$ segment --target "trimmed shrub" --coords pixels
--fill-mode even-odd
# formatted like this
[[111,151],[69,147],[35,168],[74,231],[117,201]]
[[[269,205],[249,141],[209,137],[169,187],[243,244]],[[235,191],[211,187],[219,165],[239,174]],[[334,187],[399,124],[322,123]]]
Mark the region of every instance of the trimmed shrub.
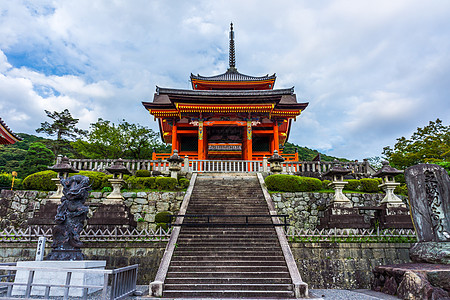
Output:
[[0,173],[0,186],[5,187],[10,187],[12,182],[12,178],[13,178],[11,174],[7,173]]
[[298,191],[300,183],[298,182],[300,181],[298,176],[290,175],[279,174],[275,175],[271,175],[265,178],[265,183],[268,189],[272,191],[293,192],[294,192]]
[[49,170],[45,171],[43,171],[31,174],[24,179],[22,183],[24,188],[30,190],[48,191],[52,191],[56,190],[56,185],[51,179],[57,177],[57,173],[53,171]]
[[155,181],[156,181],[156,187],[161,190],[175,190],[178,183],[177,179],[169,177],[157,177]]
[[293,192],[299,192],[316,191],[322,189],[322,183],[319,179],[307,177],[303,177],[291,175],[278,174],[276,175],[271,175],[265,178],[265,182],[268,189],[272,191]]
[[129,190],[130,189],[155,189],[156,187],[155,181],[155,177],[139,177],[131,176],[126,180],[127,182]]
[[77,175],[81,175],[85,176],[89,178],[89,182],[93,190],[97,190],[101,189],[106,186],[110,186],[109,182],[107,181],[108,177],[105,173],[93,171],[79,171],[79,173],[70,173],[69,176]]
[[190,182],[188,179],[184,178],[180,178],[178,181],[180,187],[183,188],[187,188],[189,186]]
[[165,231],[167,232],[167,231],[169,227],[167,223],[157,223],[156,229],[157,231],[160,227],[161,228]]
[[147,170],[137,170],[135,173],[135,177],[151,177],[151,172]]
[[359,180],[353,179],[347,179],[349,180],[344,180],[348,182],[348,184],[344,186],[344,188],[345,190],[358,191],[360,187],[361,183]]
[[163,211],[158,213],[155,216],[155,223],[169,223],[170,221],[169,215],[170,216],[173,214],[169,211]]
[[301,192],[317,191],[322,189],[322,183],[319,179],[315,178],[307,177],[299,177],[300,179],[300,186],[299,188]]
[[330,189],[329,184],[332,182],[329,180],[323,180],[322,183],[322,188],[325,189]]
[[364,179],[360,179],[361,187],[361,191],[370,193],[374,193],[380,191],[379,187],[378,186],[380,183],[380,181],[376,179],[366,178],[362,178]]
[[108,192],[112,192],[112,188],[110,187],[103,187],[101,191],[103,193]]

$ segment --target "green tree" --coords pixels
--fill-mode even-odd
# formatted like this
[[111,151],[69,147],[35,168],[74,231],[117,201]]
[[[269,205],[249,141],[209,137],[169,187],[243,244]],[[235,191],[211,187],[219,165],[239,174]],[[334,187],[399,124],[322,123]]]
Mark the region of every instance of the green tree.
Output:
[[91,124],[90,130],[86,137],[86,140],[78,140],[71,145],[81,154],[90,158],[126,158],[143,159],[150,158],[152,153],[152,148],[164,148],[158,139],[158,134],[152,130],[144,126],[129,123],[124,120],[119,124],[115,124],[107,120],[100,119],[95,123]]
[[67,108],[63,112],[52,112],[45,110],[47,116],[53,120],[52,124],[46,121],[46,122],[41,123],[41,127],[35,130],[39,133],[44,133],[50,136],[56,136],[56,140],[53,144],[52,147],[56,155],[60,153],[60,149],[68,144],[66,138],[71,139],[77,138],[86,134],[86,131],[83,130],[76,127],[79,119],[73,118],[71,114]]
[[43,144],[39,142],[31,144],[25,156],[25,157],[20,166],[19,175],[20,178],[24,178],[29,175],[37,172],[47,170],[49,165],[50,167],[54,161],[54,153]]
[[436,121],[430,121],[428,125],[422,128],[418,128],[409,139],[402,137],[398,138],[396,143],[393,149],[388,146],[383,149],[383,153],[391,165],[399,169],[404,169],[410,166],[421,163],[433,163],[450,161],[450,126],[443,125],[441,119],[436,119]]

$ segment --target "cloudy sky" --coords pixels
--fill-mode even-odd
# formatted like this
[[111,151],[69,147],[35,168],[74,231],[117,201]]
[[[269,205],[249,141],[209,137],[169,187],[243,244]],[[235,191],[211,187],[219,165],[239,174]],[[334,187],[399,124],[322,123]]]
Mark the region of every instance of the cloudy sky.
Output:
[[104,0],[50,1],[40,0],[20,1],[0,0],[0,115],[14,131],[35,134],[35,129],[47,119],[44,110],[59,111],[68,108],[73,116],[80,119],[80,127],[86,129],[99,118],[118,122],[123,119],[157,129],[157,125],[140,102],[151,101],[156,86],[190,89],[189,78],[190,73],[208,76],[224,72],[228,65],[228,31],[231,20],[235,25],[236,63],[239,72],[250,75],[278,74],[275,88],[286,88],[294,86],[298,101],[311,103],[293,125],[290,141],[334,156],[358,159],[381,155],[382,148],[395,143],[396,138],[411,135],[416,129],[439,117],[448,126],[450,113],[450,1],[381,0],[373,1],[352,0],[322,1],[196,1]]

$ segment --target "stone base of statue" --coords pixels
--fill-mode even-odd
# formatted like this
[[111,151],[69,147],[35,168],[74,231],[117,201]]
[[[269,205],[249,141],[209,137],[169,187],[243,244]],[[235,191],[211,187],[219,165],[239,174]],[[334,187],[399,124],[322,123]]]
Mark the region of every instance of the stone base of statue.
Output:
[[417,262],[422,262],[438,264],[446,264],[450,265],[450,242],[418,242],[413,245],[410,250],[410,257],[412,261]]
[[409,210],[406,207],[403,203],[399,204],[385,203],[380,206],[381,210],[380,221],[380,228],[383,229],[395,228],[402,229],[414,229],[414,225],[413,225]]
[[449,299],[450,295],[450,265],[434,264],[423,264],[414,263],[412,264],[405,264],[378,266],[373,271],[374,275],[374,279],[372,283],[372,289],[376,291],[396,296],[402,299],[414,299],[418,300],[427,299]]
[[351,207],[351,203],[343,202],[335,202],[326,208],[324,212],[324,217],[320,218],[320,223],[317,227],[318,229],[341,228],[370,228],[370,224],[366,223],[363,215],[360,215],[358,209]]
[[74,248],[72,249],[52,249],[52,250],[49,254],[45,259],[51,261],[80,261],[84,260],[84,256],[83,254],[79,248]]
[[[66,276],[67,272],[63,269],[78,269],[82,270],[91,269],[105,269],[106,261],[89,261],[21,261],[17,262],[17,267],[32,268],[56,268],[61,270],[59,271],[37,270],[34,275],[33,283],[37,283],[44,284],[48,283],[64,285],[66,282]],[[73,272],[71,278],[70,285],[95,285],[102,286],[104,281],[104,275],[101,273],[93,273]],[[29,271],[23,270],[18,270],[16,274],[14,283],[27,283]],[[12,296],[18,296],[25,295],[26,286],[18,286],[14,285],[12,292]],[[33,286],[31,292],[31,296],[45,296],[45,287]],[[50,296],[64,296],[64,288],[51,287],[50,292]],[[84,291],[80,288],[70,288],[69,292],[69,296],[76,297],[81,297]],[[87,293],[90,294],[100,290],[100,288],[90,288]]]

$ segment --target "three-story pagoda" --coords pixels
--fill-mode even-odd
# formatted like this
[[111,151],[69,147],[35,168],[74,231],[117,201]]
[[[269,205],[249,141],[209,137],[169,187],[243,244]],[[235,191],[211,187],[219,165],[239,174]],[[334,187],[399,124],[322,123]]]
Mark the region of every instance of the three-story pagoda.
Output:
[[270,156],[286,142],[289,136],[292,121],[307,107],[308,103],[297,103],[293,88],[283,89],[273,89],[276,78],[275,74],[258,77],[245,75],[237,71],[235,64],[235,54],[233,26],[231,23],[230,38],[229,67],[225,73],[209,77],[191,74],[192,90],[186,90],[157,87],[153,102],[143,102],[144,107],[158,120],[162,140],[166,143],[172,144],[172,153],[176,148],[182,156],[187,155],[192,158],[203,159],[233,159],[258,160],[265,156]]

